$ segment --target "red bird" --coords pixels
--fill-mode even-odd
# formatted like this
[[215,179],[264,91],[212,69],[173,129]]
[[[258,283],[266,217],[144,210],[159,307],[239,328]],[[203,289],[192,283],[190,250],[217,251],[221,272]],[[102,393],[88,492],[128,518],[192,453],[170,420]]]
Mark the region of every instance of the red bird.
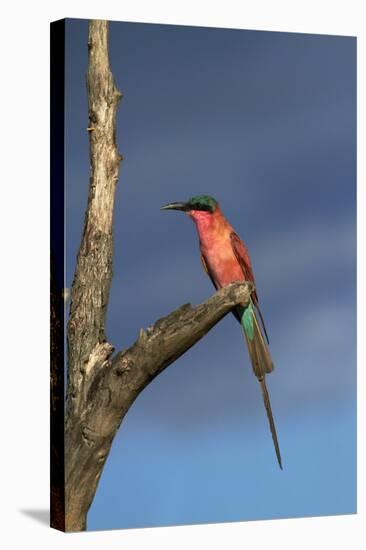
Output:
[[[225,218],[217,201],[212,197],[205,195],[191,197],[187,203],[174,202],[162,207],[163,210],[180,210],[186,212],[195,223],[198,233],[202,263],[216,290],[236,281],[250,281],[256,284],[248,252],[245,246],[230,224]],[[268,339],[262,315],[259,309],[257,291],[253,290],[248,307],[238,306],[233,312],[235,316],[242,326],[254,373],[260,384],[279,466],[282,470],[282,463],[276,430],[265,380],[265,375],[273,370],[274,366],[268,348]]]

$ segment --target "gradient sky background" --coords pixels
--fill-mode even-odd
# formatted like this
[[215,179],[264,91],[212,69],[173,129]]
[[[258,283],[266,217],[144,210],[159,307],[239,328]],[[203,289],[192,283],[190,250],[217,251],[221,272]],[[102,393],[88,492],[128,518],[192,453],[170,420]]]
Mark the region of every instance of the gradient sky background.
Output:
[[[200,265],[197,239],[193,223],[181,213],[159,211],[161,205],[197,194],[212,194],[249,248],[276,369],[267,379],[283,457],[284,471],[278,469],[258,383],[253,375],[239,326],[230,314],[202,340],[151,383],[136,400],[117,434],[88,517],[88,530],[355,513],[356,502],[356,39],[345,37],[124,23],[110,23],[110,59],[115,79],[124,96],[118,112],[117,141],[123,160],[116,197],[114,273],[107,320],[107,337],[118,349],[132,345],[140,330],[185,302],[200,303],[214,292]],[[87,21],[67,21],[66,82],[66,153],[67,287],[71,286],[87,200],[89,170],[87,126],[88,119],[85,77],[87,66]]]

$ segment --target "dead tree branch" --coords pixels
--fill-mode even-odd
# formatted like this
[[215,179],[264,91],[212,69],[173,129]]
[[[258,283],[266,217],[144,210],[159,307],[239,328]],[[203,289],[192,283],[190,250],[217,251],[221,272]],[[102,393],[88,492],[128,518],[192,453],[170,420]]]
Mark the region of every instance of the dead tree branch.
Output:
[[141,330],[138,340],[129,348],[118,353],[112,358],[113,347],[106,342],[96,344],[80,376],[82,391],[76,396],[77,406],[71,422],[67,439],[66,472],[66,499],[67,507],[66,526],[67,530],[81,530],[85,528],[86,514],[93,499],[102,470],[114,438],[123,418],[138,395],[153,379],[199,340],[219,321],[238,304],[247,304],[252,287],[250,283],[233,283],[219,291],[202,304],[194,308],[187,304],[159,320],[145,331]]

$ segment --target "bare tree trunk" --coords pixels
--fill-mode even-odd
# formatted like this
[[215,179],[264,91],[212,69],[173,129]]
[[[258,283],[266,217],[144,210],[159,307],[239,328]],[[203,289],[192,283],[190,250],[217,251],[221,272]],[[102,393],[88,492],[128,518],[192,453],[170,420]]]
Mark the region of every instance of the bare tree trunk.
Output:
[[252,288],[250,284],[234,283],[222,289],[204,303],[194,308],[187,304],[157,322],[145,331],[141,330],[139,338],[131,347],[112,356],[114,349],[106,340],[104,328],[112,273],[113,240],[112,229],[114,198],[121,157],[117,150],[115,136],[115,123],[117,107],[121,94],[117,89],[109,66],[108,51],[108,25],[106,21],[91,21],[89,25],[89,59],[88,78],[90,150],[91,170],[89,196],[83,232],[71,294],[70,315],[68,325],[68,372],[65,434],[65,531],[78,531],[86,529],[86,517],[114,437],[124,416],[138,395],[158,374],[198,341],[225,315],[240,303],[247,304]]
[[[112,274],[113,237],[112,228],[114,198],[121,157],[117,150],[115,136],[115,123],[117,106],[122,94],[117,90],[109,65],[108,48],[108,22],[99,20],[90,22],[88,39],[89,61],[87,80],[89,106],[89,126],[91,170],[88,202],[83,232],[71,294],[70,315],[68,325],[68,382],[67,395],[65,475],[66,487],[66,530],[80,530],[85,528],[85,518],[90,502],[81,502],[80,492],[86,490],[83,486],[86,481],[75,468],[73,458],[79,454],[79,447],[88,445],[85,435],[84,421],[87,404],[85,400],[87,374],[94,368],[99,368],[109,357],[113,349],[105,340],[104,326]],[[84,464],[87,473],[89,465]],[[97,479],[93,483],[96,487]]]

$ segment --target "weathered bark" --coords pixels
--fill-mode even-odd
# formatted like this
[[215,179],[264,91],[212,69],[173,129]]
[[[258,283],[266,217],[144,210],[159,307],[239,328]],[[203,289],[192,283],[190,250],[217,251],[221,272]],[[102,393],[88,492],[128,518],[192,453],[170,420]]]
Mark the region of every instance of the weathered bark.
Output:
[[108,30],[106,21],[91,21],[89,28],[89,64],[88,77],[91,174],[89,196],[84,228],[71,294],[70,315],[68,325],[68,380],[65,431],[65,500],[66,516],[65,529],[70,532],[86,529],[86,515],[94,496],[100,476],[114,437],[124,416],[135,399],[148,383],[198,341],[225,315],[240,303],[248,303],[252,285],[245,283],[234,283],[222,289],[204,303],[194,308],[187,304],[157,322],[145,331],[141,330],[138,340],[131,347],[112,356],[114,349],[106,340],[104,329],[106,310],[112,273],[113,243],[112,238],[113,205],[120,160],[115,141],[115,121],[117,105],[121,95],[116,87],[109,67],[107,38]]
[[80,388],[81,378],[80,374],[96,344],[105,340],[104,326],[112,273],[113,238],[112,231],[112,221],[115,191],[121,157],[118,153],[115,140],[115,121],[118,102],[121,96],[115,85],[109,66],[107,41],[108,37],[107,21],[91,21],[89,28],[89,66],[87,80],[89,103],[89,125],[91,170],[88,202],[81,245],[79,250],[76,270],[71,292],[70,318],[68,324],[68,373],[69,407]]

